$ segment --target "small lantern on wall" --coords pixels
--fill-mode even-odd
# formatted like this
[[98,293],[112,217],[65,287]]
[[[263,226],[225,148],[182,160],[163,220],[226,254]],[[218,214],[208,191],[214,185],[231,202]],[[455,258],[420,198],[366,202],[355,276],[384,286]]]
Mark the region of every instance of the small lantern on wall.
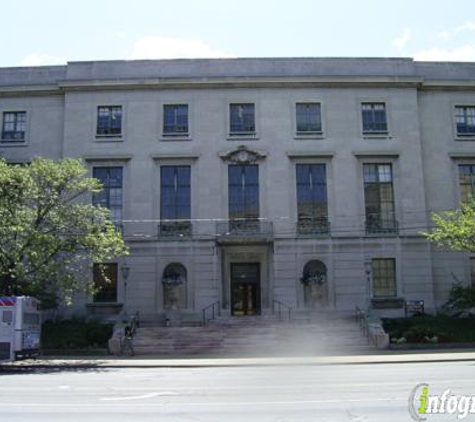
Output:
[[121,271],[122,277],[126,285],[130,272],[130,266],[126,263],[128,262],[124,262],[122,266],[121,267]]
[[322,285],[326,283],[326,274],[321,272],[313,273],[304,272],[304,273],[300,280],[304,285],[313,284],[315,284]]
[[168,274],[162,278],[162,283],[164,286],[171,287],[180,286],[180,285],[184,284],[184,280],[182,276],[178,273],[173,271]]

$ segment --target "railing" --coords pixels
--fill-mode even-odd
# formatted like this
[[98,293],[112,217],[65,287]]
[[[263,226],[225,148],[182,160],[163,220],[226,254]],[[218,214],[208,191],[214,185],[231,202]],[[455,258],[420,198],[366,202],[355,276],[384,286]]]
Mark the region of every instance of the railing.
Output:
[[140,324],[139,311],[137,311],[130,319],[130,323],[132,334],[133,336],[136,332],[137,328],[139,328]]
[[365,227],[367,235],[397,235],[398,231],[398,224],[395,218],[394,214],[371,213],[366,215]]
[[[215,319],[216,315],[221,315],[221,310],[220,301],[217,301],[213,303],[202,309],[203,326],[204,325],[205,327],[208,323],[208,322],[214,319]],[[208,318],[207,316],[210,311],[212,316]]]
[[277,313],[279,320],[283,320],[283,314],[287,315],[287,318],[290,322],[291,318],[291,312],[292,308],[288,305],[278,300],[273,300],[272,305],[272,312],[275,316],[276,312],[276,306],[277,308]]
[[217,234],[223,237],[268,237],[273,235],[273,226],[271,221],[267,221],[263,219],[235,219],[225,222],[217,222],[216,229]]
[[178,221],[163,221],[159,224],[158,229],[158,234],[160,238],[175,239],[186,238],[190,238],[192,235],[192,225],[191,221],[182,220]]
[[380,349],[385,349],[389,347],[389,335],[385,331],[381,319],[373,315],[370,307],[367,312],[362,310],[357,306],[356,308],[355,317],[367,340],[368,344]]
[[319,236],[324,237],[330,235],[330,223],[326,217],[320,218],[303,218],[298,220],[296,225],[297,231],[297,236]]

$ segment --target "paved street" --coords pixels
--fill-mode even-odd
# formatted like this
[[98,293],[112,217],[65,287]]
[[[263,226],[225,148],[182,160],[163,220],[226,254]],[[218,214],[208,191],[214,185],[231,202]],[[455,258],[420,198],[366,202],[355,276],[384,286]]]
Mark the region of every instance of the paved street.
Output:
[[[475,395],[475,362],[441,362],[435,363],[367,364],[327,366],[261,367],[142,368],[37,369],[16,368],[5,370],[0,377],[1,421],[69,421],[190,421],[194,422],[235,421],[243,422],[262,421],[288,422],[325,421],[351,421],[355,422],[386,421],[410,421],[407,402],[411,389],[418,383],[427,382],[434,393],[450,388],[454,394]],[[444,421],[457,420],[456,415],[428,415],[428,420]]]

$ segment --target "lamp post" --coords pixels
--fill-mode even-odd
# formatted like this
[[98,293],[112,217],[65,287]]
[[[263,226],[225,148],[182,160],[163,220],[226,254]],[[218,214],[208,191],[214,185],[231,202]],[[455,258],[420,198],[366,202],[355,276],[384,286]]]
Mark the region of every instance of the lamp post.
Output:
[[371,260],[366,260],[364,263],[365,272],[366,276],[366,308],[367,312],[369,312],[370,306],[371,284],[371,279],[372,265]]
[[126,303],[127,299],[127,280],[129,276],[130,272],[130,267],[127,263],[125,260],[121,267],[121,270],[122,278],[124,282],[124,313],[127,314],[127,307]]

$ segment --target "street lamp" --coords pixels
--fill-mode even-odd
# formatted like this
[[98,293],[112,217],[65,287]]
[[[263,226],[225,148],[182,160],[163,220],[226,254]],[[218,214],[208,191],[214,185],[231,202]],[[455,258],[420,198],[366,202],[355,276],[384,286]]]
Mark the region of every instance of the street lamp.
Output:
[[127,263],[125,260],[121,267],[121,270],[122,278],[124,282],[124,310],[126,314],[126,308],[127,288],[127,280],[129,276],[130,272],[130,267]]
[[366,304],[367,312],[369,312],[370,304],[371,284],[371,280],[372,264],[370,260],[366,260],[364,263],[365,272],[366,276]]

